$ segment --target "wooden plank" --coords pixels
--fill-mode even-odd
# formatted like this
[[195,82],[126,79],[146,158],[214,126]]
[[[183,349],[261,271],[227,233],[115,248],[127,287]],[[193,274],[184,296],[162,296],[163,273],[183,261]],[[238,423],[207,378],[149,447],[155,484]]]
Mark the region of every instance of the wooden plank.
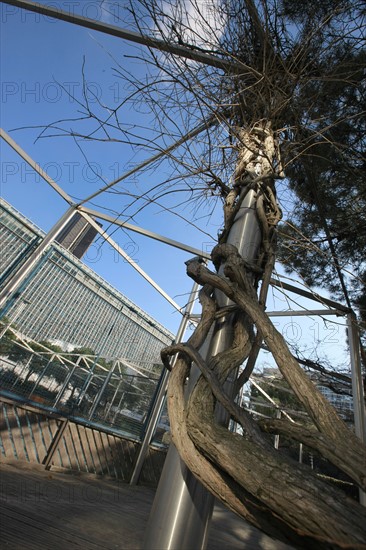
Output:
[[130,441],[124,440],[121,438],[115,437],[115,444],[119,459],[121,478],[126,481],[129,481],[131,476],[133,463],[136,451],[136,444]]
[[[43,448],[38,449],[38,444],[33,431],[35,427],[33,420],[34,414],[26,410],[24,412],[24,418],[26,425],[25,429],[26,437],[26,443],[28,452],[33,459],[33,461],[39,464],[41,463],[39,451]],[[38,430],[38,426],[36,426],[37,432]]]
[[84,426],[83,426],[76,424],[75,425],[78,436],[78,443],[80,447],[80,450],[83,467],[86,471],[90,473],[94,471],[93,467],[88,458],[87,446],[84,435]]
[[[59,442],[57,447],[57,451],[55,453],[55,457],[56,455],[54,466],[58,465],[63,468],[68,469],[72,469],[70,461],[69,452],[68,445],[67,447],[66,440],[65,434],[68,434],[66,425],[65,431],[62,436]],[[62,421],[65,423],[67,420]]]
[[35,447],[36,447],[39,460],[39,463],[42,463],[42,461],[46,455],[47,450],[43,436],[42,437],[41,424],[42,416],[31,411],[27,411],[31,431],[33,436]]
[[[45,417],[43,422],[41,422],[41,428],[47,449],[47,455],[54,439],[57,434],[61,420],[56,420],[55,418]],[[59,450],[57,449],[52,458],[51,465],[61,466],[61,456]]]
[[122,447],[125,464],[125,469],[127,477],[128,476],[127,480],[129,481],[132,474],[133,465],[134,465],[136,457],[136,453],[138,452],[139,448],[139,444],[135,442],[129,440],[125,440],[121,438],[118,438],[118,445]]
[[11,431],[8,423],[7,416],[6,405],[3,404],[2,411],[1,431],[2,437],[2,441],[6,459],[11,459],[18,458],[16,452],[12,437]]
[[19,420],[21,434],[22,432],[23,442],[29,462],[33,462],[38,463],[38,457],[35,448],[28,422],[27,413],[26,409],[20,409],[17,407],[14,409],[17,411]]
[[111,472],[109,464],[110,462],[110,457],[108,451],[108,440],[106,443],[105,438],[103,432],[97,431],[97,438],[99,444],[98,445],[99,452],[103,465],[104,474],[111,475]]
[[70,455],[71,451],[69,448],[70,444],[70,441],[68,446],[67,442],[67,438],[64,433],[64,435],[61,440],[59,446],[59,452],[60,454],[62,467],[68,469],[72,470],[73,468],[72,467]]
[[1,454],[0,459],[1,461],[1,459],[6,457],[5,449],[3,443],[3,441],[2,436],[0,431],[0,450]]
[[7,430],[7,426],[5,422],[5,410],[6,404],[0,401],[0,432],[4,431],[2,430]]
[[10,431],[10,436],[15,447],[16,452],[16,456],[19,460],[28,461],[28,458],[25,452],[24,447],[22,434],[18,424],[16,412],[13,407],[9,406],[7,409],[5,414],[7,418],[8,422],[8,427]]
[[92,466],[92,470],[96,475],[98,472],[98,461],[97,450],[95,447],[95,442],[93,437],[92,430],[86,427],[83,427],[83,432],[84,444],[87,450],[86,451],[88,454],[89,460]]
[[85,427],[81,425],[76,425],[79,436],[79,439],[85,459],[87,466],[88,471],[91,473],[96,473],[96,472],[92,455],[90,451],[89,443],[85,432],[86,428]]
[[[88,535],[82,532],[72,532],[68,529],[67,524],[63,526],[57,519],[53,520],[41,518],[39,514],[30,510],[21,511],[14,506],[7,506],[2,512],[4,524],[11,525],[13,529],[13,534],[7,529],[5,533],[5,541],[2,536],[3,545],[7,539],[9,543],[9,548],[21,548],[16,545],[16,541],[22,540],[24,544],[23,548],[34,550],[42,548],[50,548],[58,550],[66,548],[78,549],[87,548],[90,550],[100,550],[101,546],[99,541],[94,542]],[[111,547],[102,545],[106,549]],[[6,543],[3,547],[8,547]]]
[[61,467],[63,466],[62,457],[62,445],[60,448],[60,443],[62,442],[64,434],[69,424],[68,420],[63,420],[58,422],[57,430],[54,435],[52,443],[42,464],[44,464],[46,470],[50,469],[52,465],[57,465],[58,461]]
[[89,473],[89,469],[87,463],[83,447],[80,438],[80,433],[78,425],[74,423],[70,423],[70,431],[73,435],[73,442],[76,450],[79,466],[80,471],[85,471]]
[[42,415],[43,416],[39,416],[39,422],[38,422],[40,429],[41,436],[43,440],[47,453],[51,445],[53,439],[53,435],[49,420],[47,417]]
[[[65,419],[58,419],[50,418],[49,421],[53,436],[53,440],[57,435],[59,431],[60,427],[62,427],[67,420]],[[58,464],[61,468],[63,463],[62,460],[61,448],[59,444],[54,454],[54,457],[55,465]],[[66,430],[67,432],[67,427]]]
[[79,460],[77,455],[77,451],[75,446],[73,433],[71,429],[72,427],[72,423],[69,423],[64,435],[64,438],[67,446],[69,457],[71,469],[75,471],[80,471],[80,467]]
[[111,458],[111,469],[114,474],[114,477],[119,478],[119,472],[120,468],[118,467],[119,463],[119,458],[118,453],[115,447],[114,437],[110,434],[105,434],[108,443],[108,447]]
[[115,436],[108,434],[110,435],[107,435],[110,450],[113,457],[113,465],[115,473],[116,478],[119,479],[124,479],[123,463],[122,458],[120,451],[117,446],[117,441],[115,437]]
[[100,448],[101,446],[100,441],[99,434],[96,430],[87,428],[86,432],[92,449],[94,460],[96,467],[96,473],[100,475],[104,475],[106,471],[105,460],[102,453]]

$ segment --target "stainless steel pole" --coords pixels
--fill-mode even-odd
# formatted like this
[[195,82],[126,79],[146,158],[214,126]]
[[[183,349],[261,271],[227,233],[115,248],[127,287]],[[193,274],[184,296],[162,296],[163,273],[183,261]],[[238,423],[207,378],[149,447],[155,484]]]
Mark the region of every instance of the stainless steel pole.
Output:
[[[214,503],[214,499],[194,477],[181,460],[175,448],[171,444],[165,463],[145,534],[144,550],[178,550],[204,549],[207,544],[208,529]],[[256,258],[261,238],[261,232],[257,219],[255,205],[256,193],[253,189],[247,195],[236,217],[227,242],[237,247],[239,252],[245,260],[252,261]],[[211,339],[204,345],[208,350],[206,355],[202,349],[201,354],[207,356],[214,356],[227,348],[232,343],[232,329],[229,315],[227,318],[216,323]],[[192,370],[188,388],[188,392],[192,389],[199,372],[197,368]],[[221,293],[217,293],[217,299],[220,306],[224,306],[231,302]]]
[[[359,337],[357,327],[357,321],[354,313],[349,313],[347,316],[347,322],[349,345],[350,351],[352,384],[353,404],[354,417],[355,433],[365,445],[366,443],[366,428],[365,405],[362,378],[359,342]],[[364,506],[366,506],[366,493],[360,490],[359,493],[360,503]]]
[[352,385],[354,413],[355,431],[356,435],[366,444],[366,432],[365,409],[364,397],[362,379],[358,334],[355,315],[351,313],[347,315],[347,319],[349,339],[351,366]]

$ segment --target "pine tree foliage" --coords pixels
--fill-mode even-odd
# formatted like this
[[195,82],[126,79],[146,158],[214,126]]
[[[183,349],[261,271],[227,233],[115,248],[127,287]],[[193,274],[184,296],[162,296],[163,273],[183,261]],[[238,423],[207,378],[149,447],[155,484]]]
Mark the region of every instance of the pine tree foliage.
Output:
[[328,289],[335,298],[354,304],[359,310],[361,318],[365,319],[365,291],[366,208],[365,163],[366,99],[365,92],[365,50],[355,51],[347,44],[327,57],[322,77],[331,66],[334,77],[306,85],[303,91],[305,99],[313,96],[316,100],[305,113],[313,122],[311,132],[303,129],[304,139],[297,151],[298,157],[287,167],[286,174],[294,194],[294,212],[280,231],[279,259],[286,265],[289,271],[298,271],[309,286],[317,285]]

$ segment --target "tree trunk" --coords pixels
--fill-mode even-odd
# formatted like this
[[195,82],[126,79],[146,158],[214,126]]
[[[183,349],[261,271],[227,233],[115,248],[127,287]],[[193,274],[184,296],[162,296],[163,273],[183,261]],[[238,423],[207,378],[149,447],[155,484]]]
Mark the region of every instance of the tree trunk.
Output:
[[[274,261],[275,228],[281,216],[275,198],[274,180],[281,172],[276,136],[268,122],[261,121],[251,129],[241,129],[237,134],[240,144],[237,167],[232,187],[225,199],[224,211],[225,227],[211,257],[218,273],[211,272],[197,258],[187,263],[187,274],[204,286],[201,295],[203,309],[201,322],[188,342],[166,348],[162,355],[165,365],[169,356],[179,353],[168,387],[168,405],[173,441],[186,464],[205,486],[231,509],[271,535],[300,546],[316,546],[320,548],[361,547],[366,539],[366,513],[363,507],[320,479],[309,469],[290,460],[272,447],[250,415],[236,404],[223,388],[228,377],[247,358],[244,381],[253,369],[261,340],[265,341],[283,375],[314,423],[313,446],[365,488],[366,450],[312,383],[293,357],[281,335],[264,312],[264,307],[270,276]],[[225,243],[246,193],[256,189],[256,211],[261,231],[261,247],[254,262],[244,261],[235,247]],[[198,351],[216,317],[223,315],[233,323],[233,341],[230,348],[204,361]],[[230,432],[216,421],[215,406],[218,401],[243,428],[244,436]],[[193,361],[202,373],[186,405],[184,396],[184,383]],[[214,289],[219,290],[231,300],[232,305],[220,311]],[[301,428],[297,425],[291,435],[301,441]],[[272,430],[272,425],[261,422],[260,427],[266,431]],[[304,430],[303,439],[310,444],[310,434]],[[281,424],[285,434],[288,425]],[[259,297],[257,290],[261,279]],[[253,337],[253,325],[257,333]]]

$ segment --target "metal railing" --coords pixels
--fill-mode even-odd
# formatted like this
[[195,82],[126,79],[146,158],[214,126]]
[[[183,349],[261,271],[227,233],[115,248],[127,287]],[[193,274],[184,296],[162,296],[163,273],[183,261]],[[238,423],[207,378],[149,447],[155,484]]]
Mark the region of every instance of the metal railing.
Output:
[[[41,343],[19,338],[13,328],[9,327],[3,333],[0,339],[0,392],[4,397],[14,398],[23,403],[34,404],[46,410],[60,414],[64,417],[83,421],[89,424],[108,428],[119,434],[140,440],[143,435],[145,423],[150,411],[159,380],[160,373],[152,373],[122,358],[116,358],[108,361],[95,355],[61,352],[53,350]],[[163,416],[157,428],[154,441],[159,444],[165,431],[169,430],[164,411]]]
[[[136,457],[139,451],[140,444],[136,441],[125,436],[120,436],[105,428],[98,428],[86,425],[85,421],[74,421],[55,413],[40,410],[39,405],[21,404],[14,400],[0,396],[0,458],[2,462],[11,464],[20,462],[43,467],[47,470],[53,469],[70,470],[77,472],[111,477],[122,481],[129,482],[132,474]],[[139,478],[139,483],[156,486],[158,482],[165,458],[166,453],[164,449],[149,448]]]

